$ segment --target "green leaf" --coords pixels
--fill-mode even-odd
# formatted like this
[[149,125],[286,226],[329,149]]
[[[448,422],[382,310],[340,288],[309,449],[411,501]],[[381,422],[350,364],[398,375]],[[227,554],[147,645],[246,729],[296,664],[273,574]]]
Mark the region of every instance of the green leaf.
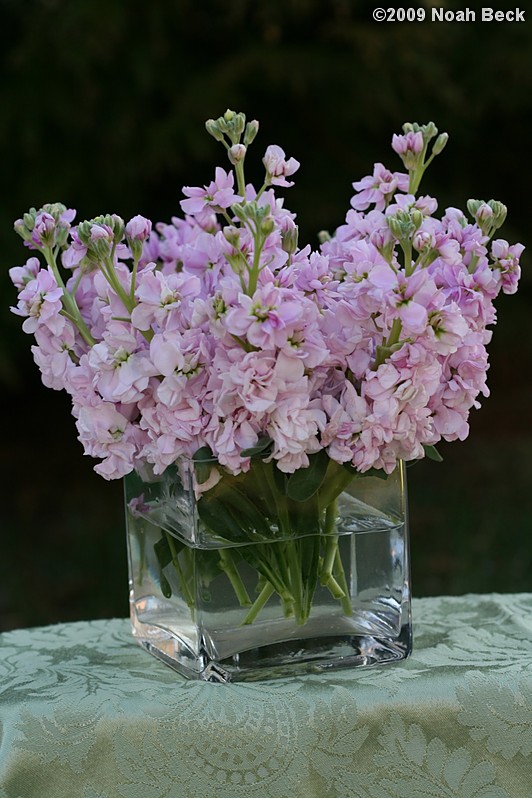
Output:
[[240,524],[224,501],[220,500],[215,497],[207,499],[203,496],[197,503],[197,507],[200,518],[207,528],[217,535],[233,542],[247,542],[248,538],[245,534]]
[[387,479],[388,475],[384,470],[375,468],[371,468],[366,471],[361,472],[354,468],[351,463],[347,462],[342,464],[345,469],[354,476],[361,477],[375,477],[381,479]]
[[240,453],[242,457],[257,457],[264,458],[270,455],[273,441],[269,436],[260,436],[255,446],[242,450]]
[[257,533],[266,539],[270,539],[272,535],[270,527],[265,519],[263,514],[244,492],[234,488],[224,493],[224,498],[231,509],[235,517],[239,520],[241,527],[254,536]]
[[309,457],[310,465],[306,468],[298,469],[289,477],[286,488],[287,495],[293,500],[301,502],[305,501],[315,494],[321,485],[325,476],[329,462],[329,458],[325,450],[323,449]]
[[163,536],[160,540],[155,543],[153,548],[159,565],[159,583],[164,597],[169,598],[172,596],[172,590],[170,584],[163,572],[163,570],[172,560],[172,554],[167,539]]
[[217,462],[210,447],[204,445],[195,452],[192,458],[194,465],[195,474],[197,483],[201,484],[207,481],[210,475],[212,465]]
[[172,560],[172,554],[166,537],[164,536],[155,543],[153,548],[157,558],[158,563],[161,569],[167,566]]
[[427,445],[423,444],[423,449],[424,447],[426,457],[436,462],[442,462],[443,458],[437,450],[435,446],[431,445]]

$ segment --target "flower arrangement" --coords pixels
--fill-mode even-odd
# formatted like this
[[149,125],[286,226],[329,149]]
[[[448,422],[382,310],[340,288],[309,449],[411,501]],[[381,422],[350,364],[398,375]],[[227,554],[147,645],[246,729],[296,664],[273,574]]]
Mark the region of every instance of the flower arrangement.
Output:
[[[243,605],[251,607],[243,622],[250,623],[274,591],[301,625],[308,617],[316,584],[326,585],[348,614],[349,604],[334,531],[337,497],[359,475],[389,475],[399,462],[437,456],[435,444],[467,437],[469,411],[479,406],[478,395],[486,396],[487,346],[496,317],[493,302],[500,291],[515,292],[523,246],[493,237],[507,215],[502,202],[469,200],[469,217],[454,207],[437,216],[437,200],[417,194],[423,174],[448,141],[433,125],[407,124],[391,142],[405,169],[393,173],[378,162],[372,174],[353,184],[355,193],[344,223],[332,236],[322,232],[319,249],[299,245],[295,218],[275,192],[290,187],[299,163],[277,146],[268,146],[264,155],[265,179],[259,190],[245,182],[244,165],[259,124],[229,110],[221,118],[206,122],[207,131],[226,148],[231,168],[216,167],[214,180],[204,187],[184,187],[183,216],[155,225],[138,215],[126,223],[117,215],[100,216],[72,227],[75,212],[58,203],[31,210],[14,224],[27,247],[40,255],[9,271],[19,294],[14,313],[24,317],[23,330],[36,336],[32,350],[45,386],[71,394],[79,437],[86,454],[101,460],[94,469],[108,480],[134,472],[162,475],[176,464],[190,463],[200,518],[207,529],[232,542],[266,542],[281,534],[295,539],[283,555],[248,546],[260,579],[259,599],[252,603],[226,553],[215,568],[226,572]],[[162,567],[171,556],[163,546],[160,553]],[[304,529],[317,537],[305,544]]]

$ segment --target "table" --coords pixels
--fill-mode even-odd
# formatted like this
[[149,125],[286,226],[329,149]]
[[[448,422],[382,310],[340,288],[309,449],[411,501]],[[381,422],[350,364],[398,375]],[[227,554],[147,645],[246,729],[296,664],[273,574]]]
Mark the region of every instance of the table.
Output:
[[304,798],[532,798],[532,594],[427,598],[414,600],[415,653],[406,663],[263,682],[228,685],[187,682],[133,643],[126,619],[90,621],[8,632],[0,636],[0,798]]

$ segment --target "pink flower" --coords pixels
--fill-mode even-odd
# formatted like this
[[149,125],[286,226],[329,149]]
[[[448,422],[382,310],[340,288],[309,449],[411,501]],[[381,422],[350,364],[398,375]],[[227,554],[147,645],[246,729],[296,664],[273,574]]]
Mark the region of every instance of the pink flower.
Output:
[[37,257],[30,257],[23,266],[10,268],[9,271],[9,275],[13,283],[17,289],[21,290],[30,282],[37,277],[37,275],[40,269],[40,263]]
[[271,414],[267,428],[267,432],[274,441],[274,449],[273,456],[280,470],[289,473],[309,465],[308,454],[316,452],[322,447],[318,439],[318,432],[326,426],[326,416],[323,410],[319,407],[319,403],[314,404],[309,401],[308,395],[300,393],[293,395],[289,394],[279,403]]
[[360,397],[352,384],[346,381],[340,398],[336,400],[333,396],[325,395],[322,400],[323,408],[329,419],[321,435],[322,446],[327,447],[329,456],[337,462],[350,462],[353,457],[353,451],[356,438],[361,431],[368,411],[366,401]]
[[121,328],[117,325],[115,329],[115,334],[107,335],[106,340],[94,345],[88,354],[88,362],[94,373],[94,386],[105,401],[112,402],[130,403],[140,401],[146,391],[151,377],[155,376],[157,372],[150,360],[148,352],[144,350],[138,351],[138,345],[135,337],[132,333],[128,332],[126,327]]
[[352,207],[356,210],[364,210],[368,208],[370,204],[375,204],[375,209],[379,211],[383,210],[391,200],[394,193],[397,190],[406,192],[408,189],[408,176],[401,173],[391,173],[380,163],[375,163],[373,175],[366,177],[359,181],[353,183],[353,187],[358,193],[352,198],[351,203]]
[[181,305],[184,298],[189,298],[199,294],[201,285],[197,277],[184,273],[164,275],[161,271],[154,271],[155,264],[149,264],[138,274],[137,285],[135,294],[138,303],[131,313],[131,319],[133,326],[140,330],[148,330],[154,324],[163,329],[177,329],[182,323],[183,309]]
[[[292,297],[290,293],[271,285],[267,285],[256,290],[252,298],[242,293],[239,297],[239,304],[229,309],[224,320],[224,325],[228,332],[239,337],[247,339],[252,345],[262,349],[270,349],[284,344],[302,319],[303,309],[301,302]],[[314,306],[309,302],[309,312],[314,313]]]
[[510,246],[505,240],[499,239],[492,242],[492,255],[496,262],[496,267],[500,269],[502,278],[502,291],[507,294],[511,294],[516,293],[521,271],[519,261],[521,255],[525,247],[521,244],[517,244]]
[[249,458],[242,458],[241,451],[252,446],[256,443],[258,435],[257,425],[254,421],[253,416],[243,409],[228,418],[213,417],[210,424],[205,430],[205,440],[212,450],[220,464],[234,474],[249,470],[250,465]]
[[133,471],[136,451],[134,440],[134,432],[132,426],[126,417],[116,410],[114,404],[103,402],[97,407],[82,406],[76,424],[79,434],[79,439],[83,445],[86,453],[93,457],[103,458],[102,462],[95,467],[95,471],[106,479],[118,479]]
[[71,240],[71,245],[62,254],[61,259],[62,263],[65,268],[75,268],[86,255],[88,250],[87,246],[83,244],[79,238],[76,229],[73,229],[70,234]]
[[207,186],[202,188],[196,187],[184,187],[183,192],[188,199],[180,201],[182,210],[186,213],[191,215],[195,215],[202,212],[209,207],[216,211],[228,208],[232,205],[241,201],[243,198],[235,194],[233,189],[234,183],[234,177],[233,172],[226,173],[221,167],[217,167],[215,171],[215,180]]
[[394,134],[392,138],[392,147],[395,152],[402,156],[406,155],[408,153],[415,155],[417,155],[423,151],[423,137],[421,132],[415,132],[411,131],[403,135]]
[[41,269],[33,280],[28,281],[19,294],[19,300],[16,308],[11,308],[12,312],[18,315],[27,317],[22,326],[23,331],[27,333],[34,333],[40,325],[45,325],[53,334],[60,334],[65,324],[65,319],[60,313],[62,309],[61,297],[63,296],[63,289],[58,286],[53,273],[50,268],[46,270]]
[[296,159],[292,157],[286,160],[285,153],[283,149],[276,145],[268,145],[263,161],[267,174],[267,179],[271,184],[283,187],[290,187],[294,185],[293,181],[287,181],[286,177],[295,173],[299,168],[300,164]]
[[36,217],[34,226],[31,237],[34,244],[39,247],[46,246],[53,246],[56,226],[56,220],[51,214],[44,212],[40,212]]
[[38,327],[35,332],[35,336],[37,345],[31,347],[34,359],[41,372],[43,385],[56,390],[66,389],[68,374],[76,368],[75,363],[77,359],[75,354],[76,344],[76,336],[74,326],[66,319],[60,334],[54,334],[45,326]]
[[126,224],[125,231],[126,237],[131,240],[144,242],[148,239],[151,233],[152,225],[151,221],[140,215],[136,215]]

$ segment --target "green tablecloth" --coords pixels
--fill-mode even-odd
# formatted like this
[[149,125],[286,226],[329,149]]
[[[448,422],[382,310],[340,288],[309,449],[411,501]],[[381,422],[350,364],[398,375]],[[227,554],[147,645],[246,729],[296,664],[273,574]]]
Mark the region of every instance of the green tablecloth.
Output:
[[226,685],[187,682],[138,647],[130,638],[127,620],[96,621],[9,632],[0,637],[0,798],[285,798],[450,798],[532,798],[532,595],[462,597],[419,599],[414,602],[415,654],[404,664],[248,684]]

